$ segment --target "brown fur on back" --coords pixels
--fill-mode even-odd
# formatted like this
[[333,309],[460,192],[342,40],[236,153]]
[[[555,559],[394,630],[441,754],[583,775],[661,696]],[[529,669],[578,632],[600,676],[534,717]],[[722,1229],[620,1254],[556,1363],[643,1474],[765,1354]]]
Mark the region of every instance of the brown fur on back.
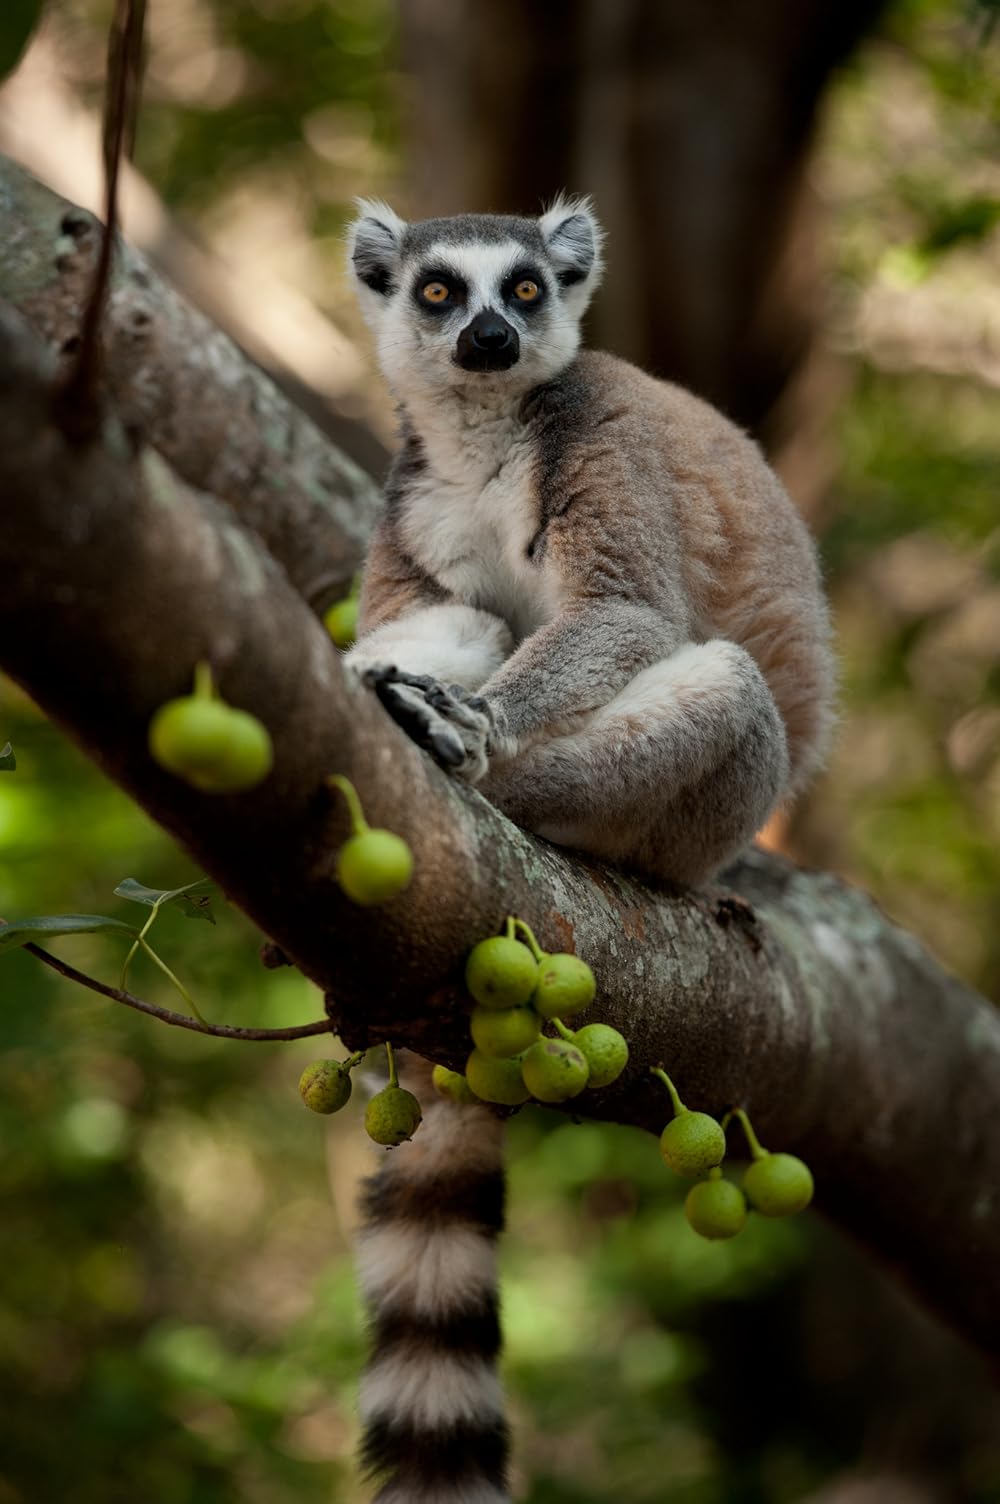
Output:
[[755,659],[771,690],[785,723],[791,766],[791,793],[802,787],[823,758],[832,722],[833,665],[829,619],[812,542],[803,520],[754,442],[708,403],[607,353],[584,351],[547,392],[536,394],[529,409],[540,428],[540,516],[550,515],[544,545],[561,553],[560,566],[570,573],[581,559],[580,536],[592,530],[584,513],[592,511],[594,527],[615,536],[612,550],[603,537],[605,588],[619,558],[623,574],[636,581],[652,603],[671,596],[670,608],[686,618],[677,624],[696,642],[722,636],[739,644]]

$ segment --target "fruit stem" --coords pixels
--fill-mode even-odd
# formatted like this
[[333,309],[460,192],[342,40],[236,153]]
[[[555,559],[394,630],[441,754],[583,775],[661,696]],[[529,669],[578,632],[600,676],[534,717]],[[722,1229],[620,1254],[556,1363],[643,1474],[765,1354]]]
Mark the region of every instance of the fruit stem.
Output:
[[127,990],[127,981],[130,965],[136,953],[156,919],[160,908],[161,899],[157,899],[152,905],[150,914],[125,958],[119,983],[119,990],[123,991]]
[[755,1133],[748,1116],[744,1109],[737,1107],[731,1110],[731,1115],[737,1118],[740,1122],[748,1143],[752,1157],[755,1161],[767,1157],[769,1152],[762,1147]]
[[201,1013],[189,992],[147,941],[143,940],[140,935],[140,943],[149,957],[174,986],[185,1000],[199,1022],[208,1027],[207,1021]]
[[194,694],[197,699],[210,700],[215,697],[215,689],[212,672],[211,665],[207,660],[200,660],[195,664],[194,673]]
[[514,916],[508,916],[506,920],[504,933],[506,939],[511,940],[515,938],[515,926],[516,922]]
[[550,1021],[554,1026],[562,1038],[567,1042],[573,1044],[575,1037],[574,1032],[567,1028],[559,1018],[553,1017]]
[[514,925],[522,932],[536,962],[541,964],[544,955],[530,926],[520,918],[514,917]]
[[337,774],[331,774],[326,777],[325,781],[328,787],[337,789],[343,794],[348,806],[352,827],[352,834],[357,835],[364,834],[369,828],[362,809],[360,799],[354,786],[345,775]]
[[360,1051],[351,1055],[342,1063],[344,1068],[349,1072],[354,1069],[364,1060],[366,1051]]
[[661,1080],[667,1088],[672,1101],[675,1117],[689,1111],[682,1102],[676,1089],[670,1078],[661,1067],[651,1067],[650,1072]]
[[398,1087],[398,1077],[393,1048],[389,1041],[385,1041],[385,1046],[387,1054],[389,1073],[389,1085],[393,1087]]

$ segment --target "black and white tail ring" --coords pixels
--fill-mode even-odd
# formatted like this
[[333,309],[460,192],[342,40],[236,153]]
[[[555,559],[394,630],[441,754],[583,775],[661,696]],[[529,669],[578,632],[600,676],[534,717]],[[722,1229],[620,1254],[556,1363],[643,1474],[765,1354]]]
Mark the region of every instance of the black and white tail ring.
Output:
[[503,1223],[502,1125],[488,1109],[454,1104],[437,1096],[429,1084],[429,1066],[412,1060],[406,1084],[420,1096],[425,1116],[416,1138],[387,1153],[378,1171],[365,1184],[362,1196],[363,1228],[356,1247],[359,1278],[372,1320],[372,1353],[360,1385],[364,1465],[379,1482],[376,1504],[510,1504],[505,1478],[508,1443],[502,1392],[496,1368],[500,1344],[496,1247]]

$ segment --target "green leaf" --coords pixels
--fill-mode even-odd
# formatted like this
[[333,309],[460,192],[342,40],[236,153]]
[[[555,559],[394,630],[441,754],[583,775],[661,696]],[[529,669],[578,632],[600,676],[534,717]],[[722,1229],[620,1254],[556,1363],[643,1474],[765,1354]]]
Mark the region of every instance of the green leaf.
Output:
[[138,933],[136,928],[115,919],[103,916],[82,914],[31,917],[12,923],[0,922],[0,952],[34,942],[45,941],[61,935],[81,933],[104,932],[120,933],[134,938]]
[[5,0],[0,7],[0,80],[13,71],[17,65],[42,12],[43,0]]
[[115,895],[150,907],[164,907],[177,904],[187,918],[202,919],[214,925],[216,921],[211,905],[211,894],[216,891],[216,885],[209,879],[203,878],[175,890],[157,890],[144,885],[133,879],[127,877],[114,890]]
[[16,768],[16,758],[11,744],[8,740],[0,750],[0,771],[14,771]]

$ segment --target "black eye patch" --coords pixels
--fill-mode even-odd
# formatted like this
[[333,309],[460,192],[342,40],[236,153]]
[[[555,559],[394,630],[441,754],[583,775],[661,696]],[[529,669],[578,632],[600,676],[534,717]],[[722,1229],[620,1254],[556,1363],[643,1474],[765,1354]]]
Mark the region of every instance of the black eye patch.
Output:
[[[537,310],[546,300],[547,291],[546,284],[540,272],[527,264],[517,268],[506,277],[501,285],[501,290],[504,300],[519,312],[530,313]],[[532,284],[537,290],[535,295],[527,297],[519,296],[517,290],[523,284]]]
[[467,283],[463,278],[442,268],[430,266],[421,270],[412,283],[412,297],[421,310],[432,314],[447,313],[466,304],[468,292]]

